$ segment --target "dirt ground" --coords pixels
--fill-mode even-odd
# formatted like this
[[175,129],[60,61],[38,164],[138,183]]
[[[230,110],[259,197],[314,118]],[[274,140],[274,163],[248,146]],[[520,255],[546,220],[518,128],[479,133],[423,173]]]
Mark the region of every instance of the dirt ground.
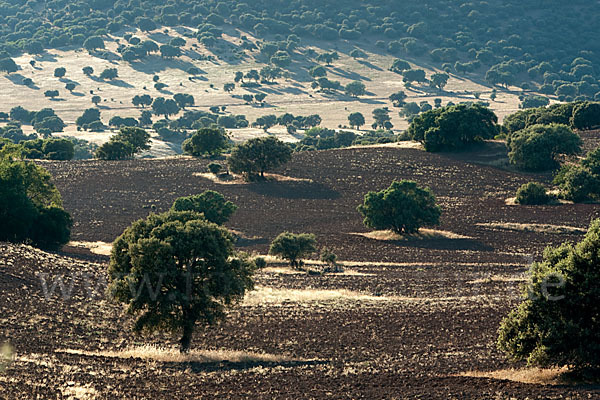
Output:
[[[475,153],[429,154],[417,149],[390,146],[301,153],[276,173],[296,179],[224,186],[202,176],[209,161],[184,158],[111,162],[45,162],[75,220],[72,240],[80,242],[111,242],[130,222],[153,211],[166,211],[175,198],[213,188],[240,206],[227,226],[240,234],[238,249],[264,255],[272,238],[284,230],[316,233],[319,245],[332,248],[347,269],[346,274],[310,275],[293,273],[279,263],[257,273],[257,286],[220,326],[199,330],[193,341],[193,351],[213,358],[172,359],[168,350],[156,353],[135,347],[148,343],[169,348],[176,346],[176,338],[159,334],[143,338],[131,334],[132,318],[102,295],[107,258],[73,246],[60,253],[45,253],[23,246],[0,244],[0,344],[8,340],[14,348],[14,360],[0,376],[0,398],[232,398],[499,399],[584,399],[600,397],[599,386],[526,383],[514,379],[520,374],[504,372],[525,367],[510,363],[494,346],[499,322],[517,302],[528,264],[539,257],[545,246],[582,238],[580,229],[552,230],[549,226],[583,228],[600,215],[599,205],[509,206],[504,202],[521,184],[534,179],[547,183],[551,176],[519,174],[476,162]],[[379,190],[404,177],[432,187],[445,212],[438,228],[447,234],[389,240],[355,234],[368,232],[355,208],[368,190]],[[64,290],[73,287],[70,298],[61,297],[58,283],[52,296],[44,297],[42,277],[50,289],[60,276],[65,277]],[[504,229],[511,224],[546,226],[546,230]]]

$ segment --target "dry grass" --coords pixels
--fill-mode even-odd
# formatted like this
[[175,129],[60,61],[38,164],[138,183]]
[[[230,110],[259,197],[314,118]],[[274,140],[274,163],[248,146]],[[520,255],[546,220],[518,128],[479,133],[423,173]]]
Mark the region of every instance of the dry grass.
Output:
[[460,374],[460,376],[483,378],[489,378],[501,380],[507,380],[520,383],[533,384],[552,385],[565,384],[565,380],[561,379],[563,374],[568,370],[565,368],[543,369],[537,368],[530,368],[526,369],[505,369],[487,372],[475,371],[468,371]]
[[89,249],[91,253],[102,255],[110,256],[112,248],[112,243],[110,243],[99,241],[94,242],[78,241],[72,241],[68,243],[68,246],[84,248]]
[[[99,398],[98,393],[95,388],[90,385],[88,386],[80,386],[73,384],[73,386],[68,386],[61,388],[61,390],[66,399],[88,400],[95,399]],[[68,383],[73,383],[72,381]]]
[[0,372],[3,372],[9,365],[14,359],[14,350],[10,344],[8,343],[4,343],[0,348]]
[[313,289],[282,289],[257,286],[255,290],[247,294],[242,305],[248,306],[269,305],[276,305],[288,303],[334,302],[353,301],[387,301],[391,299],[387,297],[369,295],[344,289],[329,290]]
[[227,350],[223,349],[215,350],[192,350],[188,353],[182,354],[177,348],[169,348],[152,345],[144,345],[127,348],[123,350],[101,351],[91,351],[72,349],[67,349],[57,350],[56,352],[89,356],[97,356],[126,359],[131,358],[137,358],[147,360],[163,362],[188,362],[211,363],[228,361],[241,363],[248,362],[278,362],[293,361],[290,357],[282,355],[276,355],[246,351]]
[[495,275],[491,276],[477,279],[466,282],[472,284],[480,284],[500,282],[510,283],[517,282],[524,282],[528,279],[524,276],[511,276]]
[[561,225],[526,223],[494,222],[496,223],[478,223],[477,226],[487,227],[495,229],[500,229],[523,232],[531,232],[553,234],[584,234],[588,231],[585,229],[571,226]]
[[470,239],[470,237],[450,232],[431,229],[420,229],[418,233],[414,234],[402,235],[396,233],[390,230],[381,230],[363,233],[364,232],[354,233],[349,233],[351,234],[365,237],[371,239],[383,241],[415,240],[428,239]]
[[[207,179],[215,183],[225,185],[243,185],[249,183],[240,176],[235,174],[223,175],[217,175],[210,173],[194,173],[193,176],[203,177],[201,178]],[[292,177],[276,174],[266,173],[265,177],[267,181],[272,181],[281,182],[285,181],[308,182],[313,182],[309,179],[298,178]]]

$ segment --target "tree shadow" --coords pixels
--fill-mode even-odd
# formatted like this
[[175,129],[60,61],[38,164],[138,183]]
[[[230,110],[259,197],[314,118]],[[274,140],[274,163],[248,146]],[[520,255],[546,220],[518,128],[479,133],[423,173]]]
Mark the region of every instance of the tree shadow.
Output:
[[11,73],[13,74],[5,75],[5,78],[12,82],[13,84],[26,87],[34,90],[38,90],[40,89],[35,83],[31,85],[28,85],[24,83],[24,79],[26,79],[27,78],[20,74]]
[[355,81],[371,81],[371,79],[355,72],[351,71],[346,71],[341,69],[337,67],[329,67],[330,71],[335,75],[343,78]]
[[447,250],[460,250],[467,251],[490,252],[494,251],[494,248],[476,239],[464,238],[460,238],[456,239],[440,237],[427,238],[415,237],[408,237],[404,239],[381,240],[379,239],[367,238],[367,240],[375,241],[394,245],[400,247],[407,247],[424,249]]
[[171,36],[162,32],[153,32],[148,35],[148,38],[156,42],[158,42],[162,44],[167,44],[172,38]]
[[71,91],[70,94],[77,97],[84,97],[85,95],[84,93],[73,91]]
[[179,59],[165,59],[159,56],[152,55],[146,58],[142,61],[131,62],[130,65],[136,71],[148,74],[155,74],[170,68],[177,69],[185,71],[192,67],[196,67],[193,63]]
[[273,197],[289,199],[326,199],[331,200],[340,198],[340,194],[336,191],[322,184],[313,182],[303,181],[262,181],[258,182],[252,182],[248,187],[249,190],[257,194],[267,197]]
[[45,53],[37,55],[34,56],[34,60],[37,62],[57,62],[57,59],[55,55],[47,52],[43,52]]
[[383,71],[383,69],[375,65],[370,62],[365,60],[357,59],[356,61],[360,64],[369,68],[373,69],[377,71]]

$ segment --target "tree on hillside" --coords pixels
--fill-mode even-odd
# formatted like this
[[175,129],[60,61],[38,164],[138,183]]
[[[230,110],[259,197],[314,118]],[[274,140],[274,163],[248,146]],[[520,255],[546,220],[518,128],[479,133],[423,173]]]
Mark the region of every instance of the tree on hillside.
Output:
[[392,182],[389,188],[378,192],[370,192],[365,195],[363,203],[357,207],[364,218],[364,225],[374,229],[390,229],[399,234],[405,233],[409,234],[417,232],[420,227],[438,225],[442,209],[436,204],[436,200],[432,192],[427,188],[420,188],[415,181],[402,180]]
[[570,155],[580,153],[582,141],[580,137],[571,131],[568,126],[559,124],[551,124],[547,125],[537,124],[516,132],[508,138],[509,154],[509,161],[514,165],[523,170],[537,171],[553,169],[559,166],[557,156],[561,154]]
[[71,82],[67,82],[69,83],[66,83],[65,88],[70,92],[72,92],[75,88],[76,87],[75,83]]
[[153,112],[157,115],[163,115],[167,118],[172,115],[176,115],[180,111],[179,107],[176,102],[172,99],[166,99],[162,97],[157,97],[159,98],[155,98],[152,104],[152,108]]
[[161,57],[168,59],[173,59],[171,58],[179,57],[181,54],[181,49],[178,47],[167,44],[163,45],[161,45],[159,49],[160,51]]
[[292,149],[288,145],[273,137],[262,137],[252,139],[234,148],[231,155],[228,159],[228,163],[230,170],[234,173],[242,174],[248,180],[256,179],[259,176],[264,179],[264,173],[286,163],[291,159]]
[[235,84],[233,83],[225,83],[223,87],[223,90],[229,93],[233,91],[235,88]]
[[97,106],[101,101],[102,100],[100,96],[96,95],[94,95],[93,97],[92,95],[91,101],[93,104]]
[[90,36],[84,41],[83,46],[86,50],[91,51],[98,49],[103,49],[105,48],[105,44],[103,40],[100,36]]
[[227,201],[222,194],[211,190],[207,190],[201,194],[178,198],[171,207],[171,211],[192,211],[203,215],[206,220],[215,224],[222,225],[228,221],[238,207],[230,201]]
[[355,97],[361,96],[366,94],[366,88],[364,84],[362,82],[358,81],[354,81],[349,83],[345,86],[345,93],[350,96]]
[[392,101],[394,107],[400,107],[404,105],[405,104],[405,100],[407,96],[404,91],[398,91],[389,96],[389,100]]
[[409,69],[411,70],[407,70],[402,73],[403,77],[403,82],[426,82],[427,80],[425,71],[421,69]]
[[449,78],[449,75],[445,73],[434,73],[430,78],[430,86],[436,88],[440,90],[443,90],[447,83]]
[[187,106],[193,106],[195,102],[193,95],[187,94],[178,93],[173,96],[173,98],[177,104],[179,108],[183,109]]
[[354,113],[349,114],[348,119],[350,126],[354,127],[358,129],[365,124],[365,119],[362,113],[358,112],[354,112]]
[[63,78],[64,77],[66,73],[66,69],[63,67],[59,67],[54,70],[54,77],[61,78]]
[[274,239],[270,246],[269,254],[277,256],[286,259],[290,262],[290,266],[295,269],[299,269],[303,266],[302,258],[306,257],[315,252],[316,252],[316,239],[314,234],[309,234],[305,233],[301,234],[295,234],[288,232],[283,232]]
[[405,61],[400,59],[399,59],[394,60],[394,61],[389,69],[391,71],[401,74],[405,71],[411,69],[411,67],[409,63]]
[[132,99],[132,104],[137,107],[137,106],[146,107],[144,106],[149,106],[152,104],[153,100],[151,96],[147,94],[143,94],[145,95],[135,95]]
[[324,77],[327,75],[327,71],[326,68],[320,65],[319,65],[312,67],[309,71],[310,75],[314,78],[319,78]]
[[105,68],[100,75],[100,79],[105,79],[112,80],[117,78],[118,76],[118,72],[117,68]]
[[150,332],[162,330],[181,333],[180,352],[188,352],[196,325],[211,325],[224,318],[226,309],[242,299],[245,293],[253,287],[252,277],[255,265],[246,258],[235,253],[231,235],[226,229],[205,220],[200,213],[188,212],[171,212],[157,215],[152,214],[144,220],[135,221],[114,243],[109,268],[109,291],[115,299],[128,305],[128,313],[138,316],[133,330]]
[[91,66],[87,66],[82,68],[82,72],[87,76],[91,76],[92,75],[94,71],[92,67]]
[[82,127],[95,121],[100,121],[100,112],[99,110],[94,108],[89,108],[91,109],[86,109],[82,115],[76,119],[76,124],[78,127]]
[[523,301],[502,322],[499,330],[498,347],[515,361],[524,360],[529,366],[552,367],[565,367],[580,371],[585,369],[596,370],[600,367],[600,349],[597,344],[600,333],[600,327],[597,322],[600,318],[598,306],[600,302],[600,293],[594,283],[600,281],[600,269],[597,268],[600,251],[600,220],[593,220],[582,241],[574,245],[568,242],[556,247],[549,247],[544,251],[543,260],[532,264],[529,269],[529,279],[523,290]]
[[103,160],[122,160],[131,158],[133,153],[133,147],[131,144],[121,141],[111,140],[99,146],[94,155],[95,158]]
[[18,71],[19,68],[13,59],[9,57],[5,57],[7,58],[1,58],[0,61],[0,71],[6,72],[8,74],[14,73],[14,72]]
[[375,121],[374,124],[374,129],[378,127],[382,129],[391,129],[391,120],[389,114],[389,110],[386,108],[378,108],[373,110],[373,117]]
[[111,140],[116,141],[121,141],[130,144],[132,148],[132,155],[150,149],[150,135],[144,130],[140,128],[134,127],[122,127],[118,133],[111,138]]
[[44,92],[45,97],[50,97],[52,99],[59,96],[59,91],[57,90],[48,90]]
[[218,155],[229,146],[229,140],[223,129],[207,128],[203,128],[199,130],[188,139],[183,142],[182,148],[185,153],[198,157],[207,155],[212,156]]

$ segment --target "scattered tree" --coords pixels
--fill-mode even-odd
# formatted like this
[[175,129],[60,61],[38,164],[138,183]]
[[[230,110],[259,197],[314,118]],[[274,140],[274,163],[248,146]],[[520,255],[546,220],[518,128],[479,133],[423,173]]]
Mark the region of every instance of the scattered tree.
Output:
[[288,260],[292,268],[299,269],[302,267],[303,263],[302,259],[308,256],[316,251],[316,239],[314,234],[309,234],[305,233],[301,234],[295,234],[288,232],[283,232],[274,239],[270,246],[269,254],[281,257]]
[[235,253],[231,235],[226,229],[206,221],[201,215],[193,212],[170,212],[158,215],[153,214],[144,220],[136,221],[114,242],[109,269],[109,291],[115,299],[128,305],[129,314],[141,314],[134,325],[135,331],[150,331],[165,330],[171,332],[182,332],[180,351],[188,353],[196,324],[211,325],[224,318],[226,308],[243,299],[245,293],[253,287],[254,265],[246,258]]
[[234,173],[243,174],[247,180],[255,179],[258,175],[264,179],[264,172],[271,170],[288,162],[291,158],[292,150],[288,145],[273,137],[262,137],[249,140],[243,144],[236,146],[233,150],[231,155],[228,159],[229,169]]
[[547,192],[545,187],[543,185],[536,182],[530,182],[523,185],[517,190],[515,201],[517,204],[528,205],[539,205],[548,204],[552,198]]
[[364,218],[364,223],[367,227],[375,229],[390,229],[399,234],[409,234],[417,232],[420,227],[438,225],[441,209],[436,203],[436,199],[430,189],[419,187],[415,181],[402,180],[393,182],[390,187],[379,192],[370,192],[365,196],[363,204],[358,206],[358,210]]
[[223,129],[217,128],[203,128],[199,130],[188,139],[183,142],[182,148],[185,153],[198,157],[207,155],[212,156],[218,155],[229,146],[229,141]]
[[350,126],[354,127],[358,129],[365,124],[365,119],[362,113],[358,112],[353,112],[355,113],[351,113],[348,117],[348,120],[350,124]]

